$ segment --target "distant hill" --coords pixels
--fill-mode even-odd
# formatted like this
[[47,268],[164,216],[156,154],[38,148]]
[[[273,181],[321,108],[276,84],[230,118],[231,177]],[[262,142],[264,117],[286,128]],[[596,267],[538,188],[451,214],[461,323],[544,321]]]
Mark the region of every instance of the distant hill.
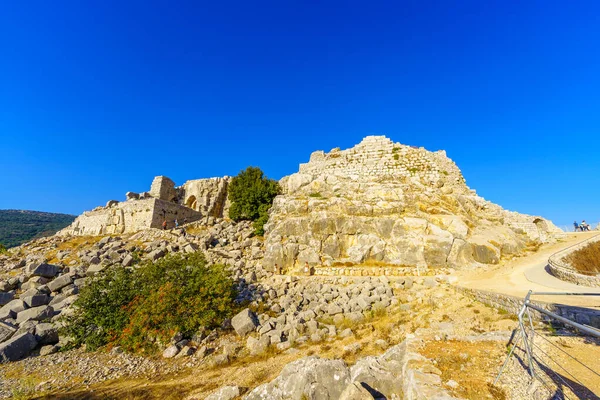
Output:
[[76,217],[71,215],[22,210],[0,210],[0,243],[7,248],[17,246],[32,239],[52,235],[63,228],[71,224]]

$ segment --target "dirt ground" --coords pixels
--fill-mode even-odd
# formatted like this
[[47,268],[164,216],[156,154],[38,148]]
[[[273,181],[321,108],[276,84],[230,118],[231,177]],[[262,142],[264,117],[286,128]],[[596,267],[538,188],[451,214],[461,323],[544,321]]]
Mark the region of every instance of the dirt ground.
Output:
[[[417,298],[414,292],[398,293],[402,303],[412,305],[410,310],[395,309],[374,316],[364,322],[351,327],[355,336],[344,338],[335,337],[320,343],[308,343],[296,346],[284,353],[271,352],[259,357],[241,356],[228,365],[212,366],[207,363],[171,375],[142,378],[123,378],[88,386],[81,385],[82,377],[75,377],[72,382],[42,393],[35,393],[24,390],[20,398],[59,399],[201,399],[223,385],[236,385],[247,388],[251,388],[274,379],[287,363],[311,355],[329,358],[343,359],[350,366],[359,358],[383,353],[386,347],[401,343],[408,333],[415,333],[427,340],[436,337],[439,323],[450,323],[452,327],[447,340],[445,334],[429,348],[428,357],[440,357],[440,364],[455,347],[451,338],[466,337],[492,331],[508,331],[516,325],[514,316],[488,307],[457,292],[451,287],[443,286],[431,289],[419,289]],[[483,394],[499,368],[506,346],[501,340],[483,344],[479,342],[464,346],[471,361],[461,364],[460,371],[466,376],[477,376],[481,384],[478,388]],[[32,387],[51,378],[54,372],[49,370],[36,372],[34,381],[29,383]],[[0,373],[16,374],[17,363],[0,367]],[[494,354],[484,369],[476,354]],[[449,366],[443,373],[450,377],[453,373]],[[384,339],[387,345],[376,344],[377,339]],[[469,385],[459,377],[458,381],[462,386]],[[232,336],[229,340],[243,341]],[[88,353],[92,358],[97,353]]]
[[[580,291],[600,293],[600,289],[596,288],[588,289],[555,278],[545,271],[549,256],[561,250],[597,235],[597,231],[566,234],[555,243],[543,245],[536,252],[508,260],[502,260],[500,264],[489,268],[458,272],[458,284],[465,287],[484,290],[506,294],[524,298],[529,290],[551,292]],[[600,297],[552,296],[540,296],[535,298],[542,301],[596,308],[600,308]]]

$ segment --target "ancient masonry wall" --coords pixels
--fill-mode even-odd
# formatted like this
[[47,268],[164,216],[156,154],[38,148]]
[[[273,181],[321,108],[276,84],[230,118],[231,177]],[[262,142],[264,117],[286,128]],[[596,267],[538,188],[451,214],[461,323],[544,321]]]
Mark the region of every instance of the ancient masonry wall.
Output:
[[227,216],[230,205],[227,194],[228,186],[232,178],[226,176],[222,178],[214,178],[194,180],[188,181],[182,185],[180,189],[183,193],[182,203],[186,206],[202,213],[204,216],[219,217]]
[[161,228],[163,220],[166,218],[169,228],[173,227],[173,222],[176,218],[182,222],[186,219],[190,222],[198,220],[202,217],[201,213],[164,200],[150,198],[138,200],[131,200],[126,202],[114,203],[106,207],[99,207],[91,211],[84,212],[68,227],[60,231],[58,235],[98,235],[130,233],[149,228]]
[[378,180],[382,178],[408,178],[417,177],[427,183],[434,184],[441,180],[445,182],[458,184],[464,187],[464,178],[455,163],[447,157],[445,151],[430,152],[422,148],[417,148],[396,143],[384,136],[367,136],[355,147],[345,150],[334,149],[330,152],[318,151],[313,152],[308,163],[300,164],[299,173],[316,175],[324,173],[346,177],[350,176],[365,177]]

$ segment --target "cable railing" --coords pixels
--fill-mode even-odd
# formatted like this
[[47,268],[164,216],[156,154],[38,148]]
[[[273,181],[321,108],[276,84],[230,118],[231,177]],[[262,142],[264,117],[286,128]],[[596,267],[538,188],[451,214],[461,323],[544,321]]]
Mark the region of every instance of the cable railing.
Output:
[[[531,302],[530,298],[535,295],[570,296],[600,296],[600,293],[585,293],[537,292],[529,291],[518,314],[518,327],[513,333],[509,345],[513,342],[509,352],[495,380],[494,385],[498,382],[516,349],[522,350],[526,361],[526,367],[533,382],[537,381],[558,399],[600,399],[600,393],[593,393],[570,365],[576,365],[592,376],[595,382],[600,382],[600,372],[598,364],[591,366],[576,357],[568,351],[559,347],[540,332],[535,329],[532,316],[532,311],[542,314],[546,320],[559,322],[577,331],[582,335],[600,339],[600,330],[574,321],[547,310]],[[565,360],[572,364],[566,365]]]

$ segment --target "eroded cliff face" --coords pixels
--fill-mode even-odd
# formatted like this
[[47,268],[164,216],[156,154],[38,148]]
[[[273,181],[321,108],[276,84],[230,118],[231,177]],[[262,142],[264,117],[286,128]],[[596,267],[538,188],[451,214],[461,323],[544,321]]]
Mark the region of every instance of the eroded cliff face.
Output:
[[337,264],[356,265],[365,264],[430,267],[465,267],[497,263],[502,256],[520,252],[531,242],[550,241],[551,233],[559,231],[550,221],[508,211],[478,196],[468,188],[458,167],[443,151],[434,152],[395,143],[383,136],[369,136],[353,148],[346,150],[333,149],[329,154],[319,151],[312,154],[309,163],[300,165],[300,171],[280,181],[285,193],[275,199],[266,228],[266,250],[265,265],[270,266],[277,264],[287,270],[298,268],[307,262],[312,266],[329,266]]

